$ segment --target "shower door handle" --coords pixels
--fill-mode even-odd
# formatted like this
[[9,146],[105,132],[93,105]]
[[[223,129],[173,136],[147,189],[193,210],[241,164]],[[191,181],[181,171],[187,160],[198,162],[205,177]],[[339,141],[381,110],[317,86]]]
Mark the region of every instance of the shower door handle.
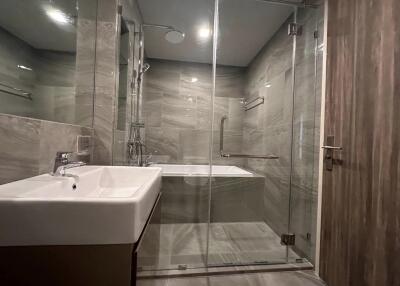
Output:
[[328,171],[332,171],[333,169],[333,165],[336,164],[340,165],[341,164],[341,160],[335,159],[334,156],[334,152],[337,151],[342,151],[343,149],[343,147],[339,146],[333,146],[334,144],[334,136],[327,136],[326,143],[327,145],[320,147],[325,150],[325,154],[324,159],[325,169]]

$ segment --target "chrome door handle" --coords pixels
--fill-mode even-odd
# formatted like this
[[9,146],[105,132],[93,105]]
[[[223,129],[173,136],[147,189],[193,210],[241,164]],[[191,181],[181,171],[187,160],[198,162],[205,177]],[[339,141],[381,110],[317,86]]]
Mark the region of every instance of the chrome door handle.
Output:
[[343,147],[335,146],[322,146],[321,148],[326,150],[341,151],[343,150]]
[[339,164],[340,160],[335,159],[334,156],[335,151],[343,151],[343,148],[340,146],[334,146],[334,136],[330,135],[328,137],[327,135],[326,144],[328,144],[321,147],[321,148],[325,150],[324,162],[325,168],[328,171],[332,171],[333,169],[334,164]]

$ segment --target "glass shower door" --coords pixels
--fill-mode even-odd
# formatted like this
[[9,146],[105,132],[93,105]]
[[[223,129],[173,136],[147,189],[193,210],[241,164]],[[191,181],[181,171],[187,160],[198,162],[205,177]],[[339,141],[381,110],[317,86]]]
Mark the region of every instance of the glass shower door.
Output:
[[281,244],[281,235],[288,233],[290,194],[292,143],[293,89],[294,78],[293,65],[295,36],[288,35],[288,26],[295,22],[296,7],[286,5],[279,5],[261,1],[220,0],[218,5],[219,15],[218,21],[214,102],[213,110],[214,118],[213,131],[212,173],[210,193],[211,198],[208,257],[208,265],[225,265],[286,263],[288,258],[287,246]]
[[311,8],[299,8],[297,12],[297,22],[302,28],[302,35],[296,41],[295,78],[294,92],[293,133],[292,177],[291,182],[290,232],[296,234],[295,250],[309,261],[314,263],[316,241],[318,177],[321,104],[322,82],[322,70],[324,42],[324,10],[322,6]]
[[138,8],[145,24],[140,33],[142,37],[141,45],[145,56],[143,60],[149,67],[143,75],[142,111],[145,133],[143,137],[147,155],[151,157],[151,161],[163,169],[162,186],[161,190],[162,194],[156,213],[139,252],[139,266],[144,270],[180,270],[206,267],[206,258],[209,212],[209,155],[211,120],[212,113],[210,111],[212,88],[212,39],[209,35],[214,19],[214,0],[191,1],[183,0],[138,0]]

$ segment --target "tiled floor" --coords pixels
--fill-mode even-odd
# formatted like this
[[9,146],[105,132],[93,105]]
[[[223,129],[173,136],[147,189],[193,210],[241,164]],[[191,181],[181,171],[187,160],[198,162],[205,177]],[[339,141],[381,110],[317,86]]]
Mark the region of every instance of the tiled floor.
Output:
[[162,279],[146,280],[137,280],[137,286],[186,286],[184,285],[193,286],[325,286],[326,284],[317,277],[316,277],[312,271],[291,271],[286,272],[274,272],[250,274],[238,274],[225,276],[223,275],[196,277]]
[[[286,247],[281,245],[279,236],[266,224],[262,222],[236,222],[234,223],[212,223],[210,227],[209,254],[208,261],[209,265],[225,265],[247,263],[277,263],[286,261]],[[203,223],[196,224],[173,224],[151,225],[147,234],[149,238],[143,241],[151,241],[151,243],[143,244],[139,253],[139,266],[146,270],[160,269],[175,269],[179,266],[187,265],[189,267],[204,267],[206,262],[207,244],[207,224]],[[294,252],[290,251],[289,254],[291,258],[299,258]],[[153,238],[159,237],[158,241]]]

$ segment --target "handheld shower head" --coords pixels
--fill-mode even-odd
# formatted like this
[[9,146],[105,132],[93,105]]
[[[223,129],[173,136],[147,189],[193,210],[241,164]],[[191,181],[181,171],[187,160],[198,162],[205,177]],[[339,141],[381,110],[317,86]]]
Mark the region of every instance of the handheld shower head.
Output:
[[142,68],[141,74],[142,72],[142,74],[146,72],[150,69],[150,64],[148,63],[144,63],[143,67]]

